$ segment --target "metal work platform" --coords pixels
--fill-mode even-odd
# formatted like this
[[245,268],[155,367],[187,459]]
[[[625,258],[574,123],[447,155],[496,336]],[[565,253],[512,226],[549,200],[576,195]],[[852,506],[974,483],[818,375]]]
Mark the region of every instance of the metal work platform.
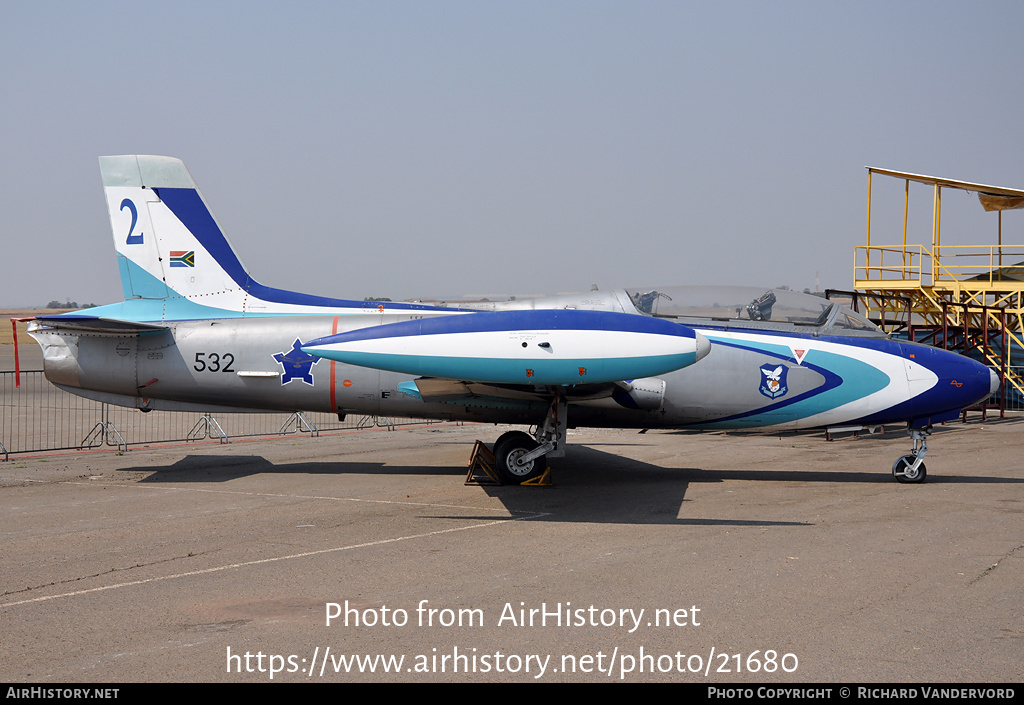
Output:
[[[993,186],[868,167],[867,243],[855,249],[853,306],[887,331],[972,356],[1001,373],[1001,391],[987,405],[1001,410],[1024,403],[1024,245],[1003,243],[1003,211],[1024,208],[1024,190]],[[984,212],[996,212],[995,221],[978,228],[958,220],[947,226],[946,239],[950,240],[950,229],[958,239],[977,239],[980,230],[993,229],[988,244],[951,244],[943,241],[943,192],[949,190],[976,193]],[[904,181],[902,232],[887,223],[872,228],[873,177],[877,175]],[[929,240],[926,244],[908,242],[911,183],[926,185],[932,194],[930,233],[917,231],[912,237]],[[895,210],[890,200],[887,217]]]

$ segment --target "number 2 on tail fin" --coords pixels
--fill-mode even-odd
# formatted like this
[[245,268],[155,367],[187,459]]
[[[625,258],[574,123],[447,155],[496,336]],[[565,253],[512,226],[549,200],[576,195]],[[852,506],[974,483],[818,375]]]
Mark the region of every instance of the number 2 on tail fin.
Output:
[[137,223],[138,217],[136,206],[131,200],[126,198],[121,202],[120,209],[122,211],[127,207],[131,213],[132,219],[128,235],[126,240],[126,244],[143,244],[144,233],[140,232],[137,236],[132,234]]

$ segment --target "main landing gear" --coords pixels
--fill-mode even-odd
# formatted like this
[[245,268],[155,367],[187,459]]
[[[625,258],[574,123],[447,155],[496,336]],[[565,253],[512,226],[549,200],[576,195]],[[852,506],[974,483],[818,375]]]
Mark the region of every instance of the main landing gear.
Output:
[[927,436],[931,434],[931,426],[923,429],[909,428],[908,432],[913,441],[913,448],[911,454],[900,456],[893,465],[892,470],[894,478],[901,483],[923,483],[926,478],[926,467],[923,461],[927,451]]
[[546,470],[546,458],[563,457],[565,450],[567,403],[563,396],[555,395],[550,404],[544,422],[533,437],[523,431],[512,431],[502,434],[493,445],[494,469],[503,484],[522,484],[541,476]]

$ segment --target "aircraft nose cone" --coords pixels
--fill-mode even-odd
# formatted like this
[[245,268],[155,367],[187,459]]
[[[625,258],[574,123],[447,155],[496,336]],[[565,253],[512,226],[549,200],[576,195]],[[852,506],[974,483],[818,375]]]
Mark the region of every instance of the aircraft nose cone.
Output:
[[1000,386],[1000,377],[995,370],[989,369],[990,381],[990,385],[989,392],[990,396],[998,391]]

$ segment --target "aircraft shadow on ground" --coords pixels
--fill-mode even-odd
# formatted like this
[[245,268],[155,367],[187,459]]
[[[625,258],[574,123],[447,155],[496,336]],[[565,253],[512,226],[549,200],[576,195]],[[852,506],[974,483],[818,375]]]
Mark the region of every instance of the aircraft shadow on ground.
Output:
[[[696,519],[678,518],[690,482],[720,482],[724,477],[693,468],[664,468],[591,448],[574,447],[570,458],[562,459],[554,469],[555,485],[548,487],[491,486],[465,487],[466,493],[480,490],[503,503],[514,520],[630,524],[663,524],[725,526],[810,526],[805,522],[702,518]],[[261,456],[231,456],[191,455],[167,466],[123,468],[122,472],[150,472],[141,483],[222,483],[259,474],[294,474],[339,476],[349,474],[399,476],[451,476],[454,492],[462,489],[466,471],[465,466],[443,467],[411,467],[362,461],[346,462],[307,462],[275,464]],[[437,513],[423,512],[423,518],[494,520],[494,514],[478,515],[442,511]]]
[[[555,481],[553,488],[532,488],[513,486],[484,486],[488,493],[500,497],[547,490],[572,490],[576,497],[585,492],[610,490],[628,496],[635,489],[643,494],[658,492],[678,483],[714,483],[730,480],[786,482],[857,483],[893,484],[894,480],[888,472],[833,469],[805,470],[760,470],[697,468],[687,467],[667,468],[603,451],[602,447],[616,447],[620,444],[594,444],[590,446],[574,445],[565,457],[550,462]],[[264,473],[281,474],[334,475],[359,474],[398,476],[442,476],[465,477],[466,466],[403,466],[363,460],[353,461],[310,461],[276,464],[259,455],[227,456],[192,454],[168,466],[143,466],[122,468],[119,472],[149,472],[141,482],[224,482]],[[982,484],[993,483],[1024,484],[1024,478],[933,474],[928,476],[928,483]],[[845,464],[844,459],[836,459],[835,465]]]
[[185,457],[171,465],[163,466],[147,466],[123,468],[121,472],[151,472],[141,483],[168,482],[177,483],[202,482],[226,482],[259,474],[336,475],[439,476],[443,475],[464,476],[467,469],[458,467],[402,466],[362,460],[349,462],[308,461],[276,464],[259,455],[218,456],[197,454]]
[[[555,485],[550,487],[480,486],[486,494],[501,501],[514,518],[534,521],[725,526],[809,526],[804,522],[679,517],[692,483],[718,483],[728,480],[756,482],[882,483],[896,485],[888,473],[835,470],[759,470],[668,468],[621,456],[594,447],[574,446],[566,457],[551,462]],[[191,455],[167,466],[124,468],[126,472],[150,472],[142,483],[220,483],[260,474],[344,475],[419,476],[447,476],[460,485],[466,473],[465,466],[433,467],[392,465],[365,461],[321,461],[275,464],[261,456],[231,456]],[[1024,479],[1010,478],[941,476],[928,481],[938,483],[1022,483]],[[438,518],[474,518],[470,515],[445,513],[423,515]],[[494,519],[493,514],[480,518]]]

